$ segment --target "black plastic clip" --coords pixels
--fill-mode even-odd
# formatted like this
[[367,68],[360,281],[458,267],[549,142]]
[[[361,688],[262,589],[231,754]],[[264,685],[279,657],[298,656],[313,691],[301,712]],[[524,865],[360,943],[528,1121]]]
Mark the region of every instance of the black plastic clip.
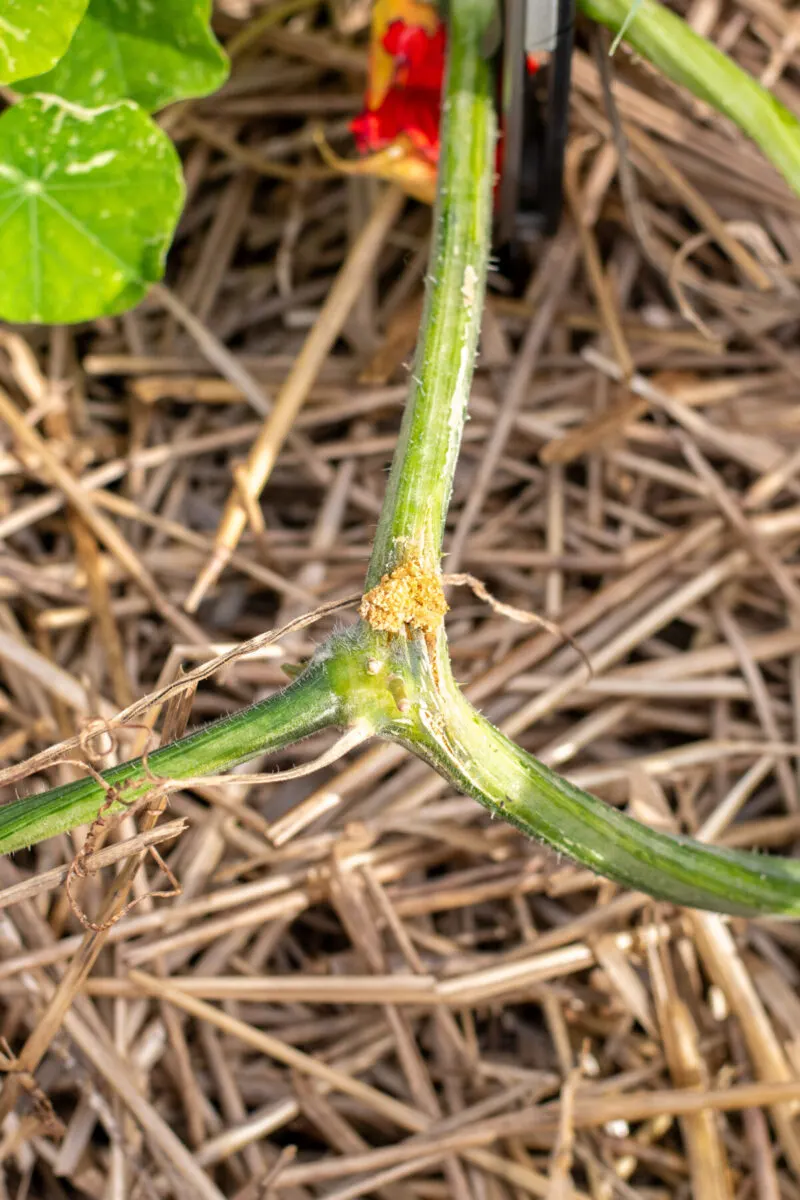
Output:
[[536,233],[553,234],[558,226],[562,208],[562,178],[569,113],[569,95],[574,29],[574,0],[503,0],[500,57],[500,114],[501,134],[500,181],[496,207],[496,245],[503,245]]

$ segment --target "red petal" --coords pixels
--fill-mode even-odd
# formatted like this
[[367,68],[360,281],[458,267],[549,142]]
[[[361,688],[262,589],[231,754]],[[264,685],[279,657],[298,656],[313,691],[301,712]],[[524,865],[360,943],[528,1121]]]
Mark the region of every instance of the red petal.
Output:
[[432,163],[437,161],[439,144],[440,99],[445,59],[445,28],[440,24],[432,36],[421,26],[410,24],[402,20],[394,20],[388,25],[381,44],[394,60],[394,74],[391,86],[376,109],[368,109],[353,120],[350,126],[361,152],[378,151],[394,142],[398,137],[405,136],[421,156]]
[[392,88],[378,109],[365,111],[351,121],[351,129],[361,152],[380,150],[404,133],[425,157],[435,162],[438,153],[440,104],[438,96],[432,96],[430,92],[413,89]]
[[405,131],[417,148],[434,163],[438,159],[441,105],[438,93],[434,99],[429,91],[407,89],[404,94],[405,98]]
[[352,119],[350,127],[358,148],[363,154],[379,148],[385,143],[381,133],[381,125],[378,111],[365,110]]
[[390,24],[383,38],[383,46],[397,61],[395,84],[405,87],[440,91],[444,74],[445,30],[441,24],[432,37],[420,26],[409,25],[399,19]]

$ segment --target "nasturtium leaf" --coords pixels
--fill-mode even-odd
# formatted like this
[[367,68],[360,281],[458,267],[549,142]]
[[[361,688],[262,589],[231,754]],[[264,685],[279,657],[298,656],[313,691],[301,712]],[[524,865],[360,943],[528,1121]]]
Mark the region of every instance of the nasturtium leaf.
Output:
[[120,312],[139,302],[150,283],[162,277],[165,258],[183,202],[184,189],[180,162],[172,143],[148,115],[130,101],[90,110],[52,96],[36,96],[23,100],[0,117],[0,317],[14,322],[71,323]]
[[209,28],[210,0],[90,0],[86,13],[67,52],[51,72],[23,84],[19,90],[60,95],[72,101],[93,106],[130,98],[151,112],[177,100],[206,95],[221,86],[228,74],[228,59]]
[[49,70],[64,54],[87,7],[88,0],[0,0],[0,84],[4,85]]

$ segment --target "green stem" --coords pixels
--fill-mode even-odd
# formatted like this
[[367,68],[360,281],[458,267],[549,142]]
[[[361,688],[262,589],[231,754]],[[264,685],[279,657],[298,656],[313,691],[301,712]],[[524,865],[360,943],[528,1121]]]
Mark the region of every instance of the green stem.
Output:
[[[470,706],[453,681],[442,629],[433,645],[419,628],[391,636],[373,631],[365,623],[332,637],[300,678],[277,696],[149,755],[147,772],[141,760],[112,769],[104,777],[110,785],[128,783],[123,799],[133,800],[154,786],[147,774],[177,779],[210,774],[329,726],[360,720],[369,728],[403,744],[500,817],[601,874],[669,901],[738,914],[777,913],[800,915],[800,862],[717,849],[651,830],[561,779],[503,736]],[[488,253],[494,134],[490,73],[479,48],[493,0],[451,0],[448,75],[434,253],[415,381],[404,418],[367,581],[369,588],[394,567],[403,538],[437,571],[443,527],[464,420],[480,319]],[[107,796],[102,786],[90,779],[0,808],[0,852],[7,852],[93,819]],[[703,93],[695,73],[706,47],[679,22],[675,51],[654,36],[676,20],[648,0],[630,28],[643,52],[674,78],[684,57],[682,80],[692,77],[695,91],[722,107],[715,91],[721,85],[708,69]],[[586,10],[615,26],[628,10],[614,0],[581,0]],[[734,103],[728,96],[723,110],[732,115]]]
[[[390,719],[382,731],[428,761],[460,790],[473,796],[496,815],[602,875],[672,902],[736,914],[779,913],[800,914],[800,863],[713,848],[689,839],[667,836],[623,814],[568,783],[511,742],[471,707],[452,680],[444,634],[440,629],[432,658],[429,638],[418,632],[386,638],[395,677],[401,679],[407,711]],[[373,587],[395,563],[398,539],[408,539],[437,566],[445,514],[464,421],[478,329],[478,314],[464,305],[464,267],[469,263],[482,295],[488,249],[487,189],[479,186],[473,173],[480,168],[487,180],[492,167],[492,125],[487,98],[488,74],[480,57],[475,25],[459,4],[451,4],[450,58],[441,153],[436,238],[415,378],[401,431],[367,581]],[[366,645],[371,631],[362,630]]]
[[664,834],[622,813],[564,780],[500,733],[461,694],[448,671],[441,670],[437,696],[430,691],[420,699],[413,725],[394,722],[394,737],[422,755],[459,790],[471,795],[496,815],[596,873],[660,899],[698,908],[747,917],[766,913],[800,916],[800,861],[717,848],[686,838]]
[[480,41],[494,5],[483,0],[457,0],[449,5],[448,69],[444,95],[440,179],[434,218],[434,241],[426,289],[426,301],[409,398],[405,409],[365,585],[371,589],[396,564],[398,542],[413,543],[423,560],[438,568],[445,521],[468,403],[482,311],[491,231],[492,190],[496,125],[491,68],[480,52]]
[[[148,755],[146,766],[139,758],[106,771],[102,776],[109,787],[121,787],[122,800],[110,807],[109,812],[115,812],[157,788],[154,778],[185,779],[218,773],[262,753],[282,748],[331,725],[345,721],[345,707],[330,686],[327,662],[315,664],[287,688],[261,702],[214,723]],[[93,820],[110,795],[93,776],[38,794],[34,794],[0,808],[0,855],[28,846]]]
[[781,173],[794,191],[800,193],[800,121],[762,86],[710,42],[693,31],[682,19],[654,0],[578,0],[579,8],[589,17],[617,33],[624,28],[624,40],[655,68],[734,121],[760,148]]

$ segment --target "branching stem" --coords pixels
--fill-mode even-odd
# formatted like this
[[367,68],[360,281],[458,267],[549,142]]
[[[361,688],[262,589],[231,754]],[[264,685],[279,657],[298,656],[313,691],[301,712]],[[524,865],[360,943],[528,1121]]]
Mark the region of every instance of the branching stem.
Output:
[[[571,785],[508,740],[467,703],[452,677],[442,621],[445,609],[440,565],[443,530],[472,378],[489,251],[495,136],[493,82],[482,48],[493,0],[451,0],[449,7],[448,70],[433,257],[417,362],[369,570],[360,621],[353,629],[332,636],[301,675],[282,693],[134,762],[110,770],[102,780],[92,778],[0,808],[0,852],[7,852],[94,819],[112,787],[116,808],[139,798],[165,778],[186,780],[215,773],[335,724],[353,732],[347,747],[371,732],[401,743],[493,813],[596,872],[669,901],[736,914],[775,913],[800,915],[800,862],[716,849],[651,829]],[[651,20],[653,0],[645,0],[628,30],[644,49],[658,33],[660,17]],[[621,0],[580,0],[603,20],[621,23],[629,6]]]

